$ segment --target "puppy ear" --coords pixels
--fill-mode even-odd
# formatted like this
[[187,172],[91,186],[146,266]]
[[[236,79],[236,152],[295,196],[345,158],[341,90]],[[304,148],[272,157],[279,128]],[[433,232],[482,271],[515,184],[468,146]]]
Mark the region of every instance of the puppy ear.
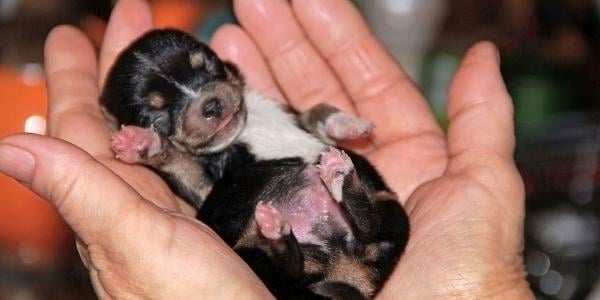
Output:
[[228,62],[224,62],[224,68],[227,76],[227,80],[230,82],[243,88],[245,85],[245,79],[243,75],[240,71],[238,67],[232,63]]

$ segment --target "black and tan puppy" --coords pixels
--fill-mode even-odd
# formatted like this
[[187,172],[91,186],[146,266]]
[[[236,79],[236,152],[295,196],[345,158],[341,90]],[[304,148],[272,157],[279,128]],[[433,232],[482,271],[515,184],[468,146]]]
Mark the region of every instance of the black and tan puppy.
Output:
[[161,174],[177,194],[199,209],[198,218],[216,231],[256,272],[278,298],[313,298],[358,299],[373,297],[385,281],[405,247],[409,232],[407,217],[395,197],[372,166],[361,156],[329,146],[334,141],[362,137],[370,132],[370,123],[323,104],[301,114],[297,114],[278,103],[246,90],[242,76],[234,65],[222,61],[207,47],[184,33],[172,30],[156,30],[141,37],[122,53],[109,74],[101,100],[111,124],[120,129],[113,136],[113,146],[118,158],[126,162],[146,164]]

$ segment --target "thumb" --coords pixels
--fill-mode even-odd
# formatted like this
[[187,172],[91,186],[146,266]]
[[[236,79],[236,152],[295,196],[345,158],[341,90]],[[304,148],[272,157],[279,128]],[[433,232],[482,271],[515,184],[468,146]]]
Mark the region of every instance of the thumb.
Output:
[[131,226],[118,226],[126,222],[130,224],[136,224],[131,219],[141,215],[139,210],[152,210],[153,207],[117,175],[87,153],[75,146],[64,141],[48,137],[30,134],[19,134],[0,139],[0,172],[5,174],[17,180],[34,192],[49,201],[81,239],[84,243],[89,244],[101,239],[105,242],[120,236],[127,237],[127,229],[132,230]]

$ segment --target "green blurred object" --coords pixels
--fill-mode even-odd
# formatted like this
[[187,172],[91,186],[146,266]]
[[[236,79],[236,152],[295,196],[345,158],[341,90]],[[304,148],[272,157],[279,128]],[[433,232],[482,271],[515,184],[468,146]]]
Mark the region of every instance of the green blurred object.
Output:
[[503,66],[502,71],[509,92],[512,96],[515,108],[515,115],[516,131],[519,136],[526,137],[535,136],[542,133],[545,127],[557,117],[570,111],[586,111],[583,104],[584,100],[581,73],[575,68],[565,67],[547,64],[542,61],[537,62],[533,61],[525,62],[521,59],[519,63],[508,62]]
[[364,7],[365,0],[352,0],[352,1],[356,7],[357,6],[361,11]]
[[[540,134],[548,124],[561,114],[571,111],[585,110],[581,71],[575,68],[547,64],[541,61],[519,59],[515,60],[506,59],[506,63],[503,63],[502,72],[509,92],[514,101],[516,130],[518,135],[526,137]],[[448,124],[447,109],[448,88],[460,62],[460,56],[451,52],[440,50],[435,50],[426,58],[423,68],[421,79],[421,86],[435,116],[442,127],[446,128]]]
[[236,18],[233,12],[229,6],[228,6],[216,11],[212,14],[208,16],[201,23],[195,31],[195,36],[203,42],[208,43],[216,30],[223,25],[228,24],[236,24],[237,22]]
[[517,126],[520,132],[528,135],[542,129],[548,117],[560,111],[560,89],[552,79],[538,74],[518,74],[510,86],[511,94],[514,100]]
[[460,63],[460,57],[455,54],[439,50],[431,53],[426,59],[424,63],[421,80],[421,86],[435,116],[442,127],[446,128],[448,124],[448,119],[446,111],[447,106],[448,90],[452,78]]

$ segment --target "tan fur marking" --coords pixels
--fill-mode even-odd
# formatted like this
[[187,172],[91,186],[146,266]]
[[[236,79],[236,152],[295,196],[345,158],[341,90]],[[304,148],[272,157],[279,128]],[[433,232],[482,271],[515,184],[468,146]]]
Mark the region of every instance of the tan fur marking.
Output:
[[201,52],[198,52],[190,54],[190,64],[192,67],[193,68],[198,68],[203,66],[204,64],[205,57],[203,53]]
[[325,277],[326,280],[335,281],[339,281],[347,283],[358,289],[364,295],[368,297],[372,296],[375,290],[374,284],[372,281],[375,271],[362,264],[355,259],[342,254],[340,254],[336,257],[334,262],[330,264],[330,267]]
[[310,274],[319,273],[323,272],[324,265],[316,260],[312,259],[309,257],[305,257],[304,264],[304,272]]
[[159,109],[163,107],[165,103],[165,99],[164,98],[160,93],[156,92],[151,92],[147,97],[149,105],[154,108]]
[[227,76],[228,83],[229,82],[239,87],[243,87],[244,86],[244,82],[243,78],[235,74],[227,67],[225,69]]
[[375,261],[376,261],[379,256],[380,252],[380,248],[378,244],[374,243],[370,244],[368,244],[365,249],[365,254],[364,258],[368,261],[374,262]]
[[258,228],[256,222],[252,221],[251,223],[250,221],[250,226],[246,229],[240,238],[237,242],[233,247],[233,249],[254,247],[258,244],[260,243],[260,239],[258,235]]
[[371,199],[375,202],[382,201],[397,199],[397,197],[394,193],[387,191],[377,191],[375,192],[370,194],[369,197]]
[[171,148],[169,152],[168,158],[160,168],[161,170],[174,176],[186,186],[192,189],[196,195],[200,195],[204,199],[207,195],[212,187],[212,183],[208,181],[199,184],[199,179],[205,179],[207,176],[202,168],[189,157],[187,153],[183,153]]
[[353,192],[358,193],[364,193],[362,184],[358,175],[356,171],[354,170],[351,175],[352,177],[352,183],[350,187],[349,187]]

